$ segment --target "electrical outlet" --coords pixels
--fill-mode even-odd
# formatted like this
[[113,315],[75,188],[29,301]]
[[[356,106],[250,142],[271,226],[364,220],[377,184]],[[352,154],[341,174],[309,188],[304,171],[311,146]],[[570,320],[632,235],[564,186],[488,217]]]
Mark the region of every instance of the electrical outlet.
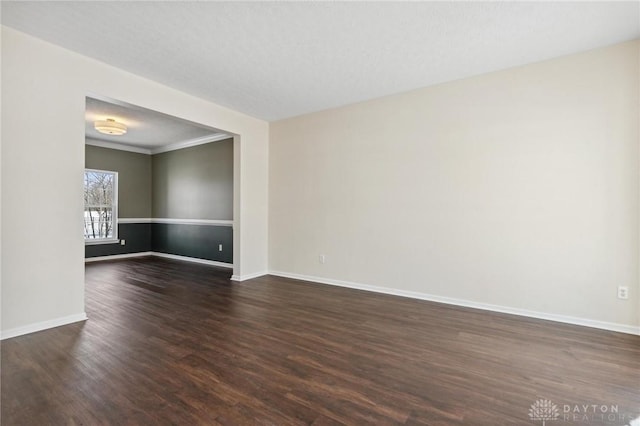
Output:
[[619,299],[628,299],[628,287],[624,286],[619,286],[618,288],[617,295]]
[[123,247],[126,243],[127,242],[123,239],[122,240],[121,238],[120,243]]
[[326,256],[322,254],[320,255],[319,256],[319,260],[320,264],[325,264],[326,260]]
[[218,248],[220,252],[223,251],[222,243],[221,245],[220,243]]

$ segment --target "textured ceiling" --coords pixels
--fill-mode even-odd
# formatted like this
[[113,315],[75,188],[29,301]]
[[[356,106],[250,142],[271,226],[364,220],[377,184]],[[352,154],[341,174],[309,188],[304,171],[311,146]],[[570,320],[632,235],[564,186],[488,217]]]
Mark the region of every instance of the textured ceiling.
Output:
[[274,120],[351,103],[586,50],[640,37],[640,2],[626,2],[299,2],[14,2],[2,1],[3,24],[118,67],[259,118]]
[[[194,124],[178,118],[146,109],[122,104],[116,104],[86,97],[85,122],[85,134],[88,138],[142,148],[151,150],[207,137],[212,137],[219,134],[214,130]],[[113,136],[100,133],[94,129],[94,122],[98,120],[105,120],[109,118],[114,119],[118,122],[125,124],[128,128],[127,134],[119,136]]]

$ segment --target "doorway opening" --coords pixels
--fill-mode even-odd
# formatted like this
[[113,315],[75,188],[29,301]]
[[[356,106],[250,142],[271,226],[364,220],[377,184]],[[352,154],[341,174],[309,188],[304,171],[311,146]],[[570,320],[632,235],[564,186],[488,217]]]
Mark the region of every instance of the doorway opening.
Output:
[[235,200],[239,199],[239,187],[234,176],[236,146],[239,142],[238,135],[135,105],[97,95],[86,96],[85,119],[85,205],[84,216],[85,262],[119,258],[151,255],[208,264],[228,269],[231,274],[237,261],[234,250],[237,254],[239,239],[234,233]]

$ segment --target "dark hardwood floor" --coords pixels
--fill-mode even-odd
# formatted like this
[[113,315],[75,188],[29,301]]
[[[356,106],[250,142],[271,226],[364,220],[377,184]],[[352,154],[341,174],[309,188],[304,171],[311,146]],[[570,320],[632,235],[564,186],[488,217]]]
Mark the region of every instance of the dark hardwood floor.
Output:
[[[558,407],[560,418],[546,425],[608,424],[621,426],[640,414],[640,337],[433,303],[266,276],[242,283],[229,283],[229,272],[211,267],[154,258],[142,258],[86,265],[86,296],[88,321],[3,341],[1,349],[1,425],[143,425],[166,424],[190,425],[247,424],[288,425],[378,424],[383,425],[542,425],[529,417],[530,406],[540,399],[550,400]],[[572,418],[564,418],[565,405],[570,407]]]

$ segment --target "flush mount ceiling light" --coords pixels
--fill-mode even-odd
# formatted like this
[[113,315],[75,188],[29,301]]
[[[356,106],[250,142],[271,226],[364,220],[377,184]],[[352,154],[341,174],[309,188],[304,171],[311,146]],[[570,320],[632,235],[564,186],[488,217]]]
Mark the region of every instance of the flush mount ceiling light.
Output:
[[95,129],[99,132],[105,134],[118,136],[126,133],[127,129],[126,125],[117,122],[113,119],[107,119],[103,121],[95,121],[94,124]]

